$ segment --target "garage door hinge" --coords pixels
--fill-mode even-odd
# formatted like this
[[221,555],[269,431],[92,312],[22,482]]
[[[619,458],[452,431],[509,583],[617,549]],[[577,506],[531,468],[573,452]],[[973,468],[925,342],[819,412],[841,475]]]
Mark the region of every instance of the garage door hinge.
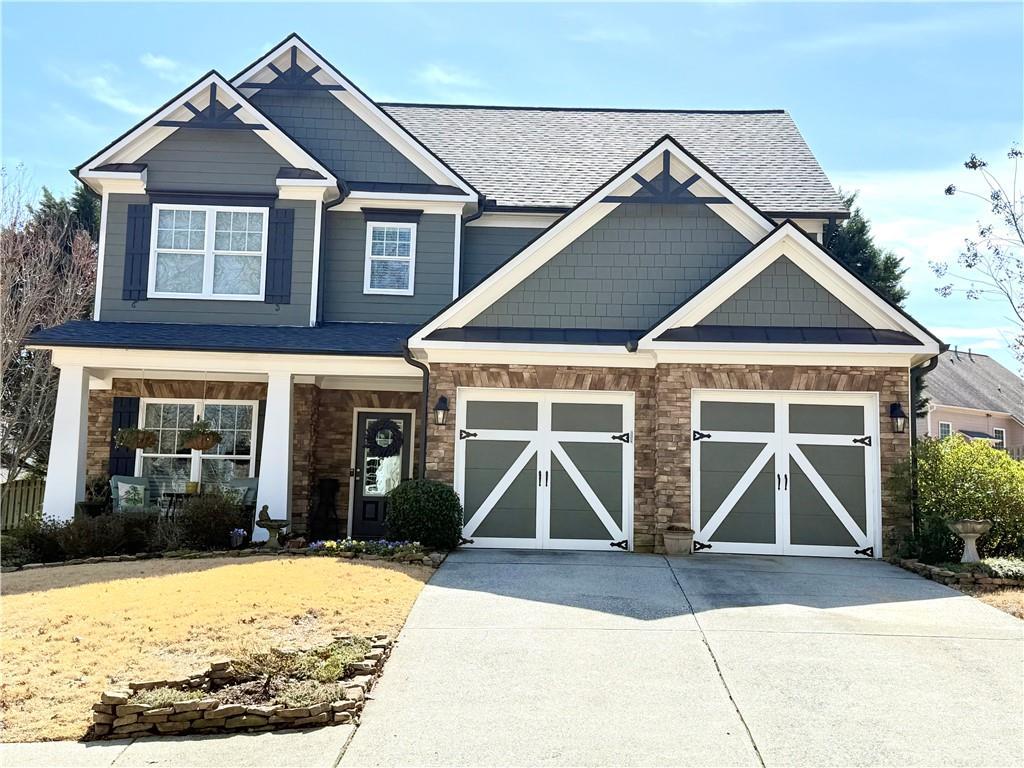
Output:
[[623,550],[628,550],[628,540],[622,540],[615,542],[610,542],[609,546],[619,548]]
[[870,435],[859,438],[855,438],[852,442],[855,444],[859,444],[870,447],[872,444],[872,439]]
[[695,540],[693,543],[693,551],[697,552],[701,551],[705,549],[711,549],[713,545],[701,542]]
[[465,439],[478,436],[478,434],[474,432],[470,432],[464,429],[459,429],[459,439]]
[[612,435],[611,439],[616,441],[620,441],[624,443],[630,443],[631,436],[629,432],[625,432],[617,435]]
[[473,539],[469,539],[461,536],[460,537],[459,545],[471,544],[475,543]]
[[873,559],[873,547],[870,546],[863,549],[859,549],[855,550],[854,554],[858,555],[862,555]]
[[697,430],[692,430],[692,441],[699,441],[703,439],[709,439],[713,436],[709,433],[701,432]]

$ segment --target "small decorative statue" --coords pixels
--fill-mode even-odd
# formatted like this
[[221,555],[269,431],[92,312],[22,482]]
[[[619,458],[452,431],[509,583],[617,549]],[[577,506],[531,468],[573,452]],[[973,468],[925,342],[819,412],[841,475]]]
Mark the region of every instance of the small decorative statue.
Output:
[[965,519],[961,519],[947,522],[950,529],[962,538],[964,542],[964,550],[961,563],[975,563],[981,561],[976,544],[977,539],[988,532],[992,526],[992,522],[987,520]]
[[268,534],[268,539],[266,545],[267,549],[277,550],[282,547],[279,536],[282,531],[288,527],[288,521],[270,518],[268,505],[263,505],[259,511],[255,523],[256,526],[267,530]]

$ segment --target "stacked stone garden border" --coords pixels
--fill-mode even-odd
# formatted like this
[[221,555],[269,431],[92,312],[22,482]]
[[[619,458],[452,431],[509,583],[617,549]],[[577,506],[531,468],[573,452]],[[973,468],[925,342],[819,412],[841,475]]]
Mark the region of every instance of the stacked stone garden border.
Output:
[[99,557],[80,558],[46,563],[30,563],[19,566],[4,566],[0,571],[6,573],[15,571],[76,565],[116,562],[128,562],[152,559],[196,559],[265,556],[305,556],[336,557],[344,559],[358,559],[370,561],[402,562],[412,564],[420,564],[436,568],[443,562],[448,553],[443,552],[431,552],[420,555],[400,555],[386,556],[346,552],[339,552],[328,555],[307,548],[271,550],[264,548],[247,548],[236,550],[163,552],[132,555],[115,555]]
[[[236,673],[230,660],[214,661],[205,673],[181,680],[164,680],[127,683],[127,690],[113,690],[103,693],[99,702],[93,705],[93,726],[86,738],[105,739],[144,736],[203,734],[223,732],[266,731],[358,723],[367,694],[378,678],[392,647],[392,642],[386,635],[366,637],[372,645],[362,660],[350,665],[351,675],[342,681],[344,699],[322,702],[306,707],[289,707],[273,704],[250,705],[222,703],[217,697],[217,690],[242,679]],[[158,706],[150,706],[133,702],[135,693],[158,688],[171,688],[189,692],[193,697]],[[193,698],[196,690],[210,694],[199,699]],[[336,640],[349,639],[340,635]]]
[[993,577],[980,570],[968,572],[953,571],[945,569],[940,566],[926,564],[914,559],[904,559],[894,558],[890,562],[939,583],[956,588],[964,587],[981,590],[989,590],[1007,587],[1024,587],[1024,579],[1004,578]]

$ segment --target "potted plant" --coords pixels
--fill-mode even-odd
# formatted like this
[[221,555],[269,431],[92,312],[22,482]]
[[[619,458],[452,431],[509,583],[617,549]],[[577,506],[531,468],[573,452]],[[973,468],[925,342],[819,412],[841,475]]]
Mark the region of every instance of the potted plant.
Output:
[[218,445],[222,440],[221,434],[213,430],[211,423],[203,419],[199,419],[186,430],[180,432],[179,436],[183,447],[192,450],[205,451]]
[[156,446],[158,441],[158,437],[156,433],[149,430],[132,427],[119,429],[114,438],[115,445],[119,447],[134,450],[151,448]]
[[86,489],[86,500],[76,503],[76,514],[81,517],[96,517],[110,510],[110,483],[108,477],[96,476],[87,480]]
[[692,550],[694,531],[687,526],[682,524],[670,524],[663,533],[663,538],[666,555],[690,555]]

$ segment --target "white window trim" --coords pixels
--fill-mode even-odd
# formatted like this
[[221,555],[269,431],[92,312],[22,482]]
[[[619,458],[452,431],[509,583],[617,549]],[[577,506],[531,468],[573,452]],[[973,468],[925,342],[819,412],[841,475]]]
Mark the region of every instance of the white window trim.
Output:
[[[269,207],[221,206],[181,204],[153,204],[152,209],[151,236],[147,295],[151,298],[244,301],[264,301],[266,286],[269,221]],[[156,288],[158,220],[160,212],[166,210],[206,211],[207,215],[205,235],[203,289],[201,293],[159,292]],[[261,260],[260,288],[258,294],[216,294],[212,292],[215,255],[214,242],[217,211],[237,213],[259,213],[263,214],[262,247],[261,252],[215,251],[219,254],[230,255],[259,256]],[[181,253],[198,253],[191,249],[162,248],[160,252]]]
[[[410,296],[414,295],[415,283],[415,269],[418,225],[414,222],[400,222],[367,220],[366,225],[366,234],[364,268],[364,282],[363,293],[369,295],[399,295]],[[387,227],[406,228],[410,230],[410,257],[388,256],[371,256],[372,240],[372,234],[374,227]],[[371,260],[409,261],[409,280],[407,289],[390,289],[372,288],[370,284],[371,276]]]
[[190,482],[201,482],[203,456],[209,457],[204,460],[249,459],[249,478],[256,477],[256,446],[258,435],[259,401],[246,400],[178,398],[140,398],[138,427],[144,430],[146,408],[151,404],[191,404],[194,408],[194,414],[197,420],[203,418],[205,404],[222,405],[246,405],[252,407],[252,435],[249,454],[234,454],[216,455],[194,450],[187,454],[148,453],[141,449],[136,449],[135,476],[141,476],[144,458],[190,458]]
[[1005,428],[994,427],[993,429],[994,443],[995,447],[1002,449],[1006,449],[1006,432]]
[[[937,436],[940,438],[951,436],[953,432],[952,423],[948,421],[938,421],[938,427]],[[949,429],[949,433],[946,435],[942,435],[943,425],[947,426]]]

